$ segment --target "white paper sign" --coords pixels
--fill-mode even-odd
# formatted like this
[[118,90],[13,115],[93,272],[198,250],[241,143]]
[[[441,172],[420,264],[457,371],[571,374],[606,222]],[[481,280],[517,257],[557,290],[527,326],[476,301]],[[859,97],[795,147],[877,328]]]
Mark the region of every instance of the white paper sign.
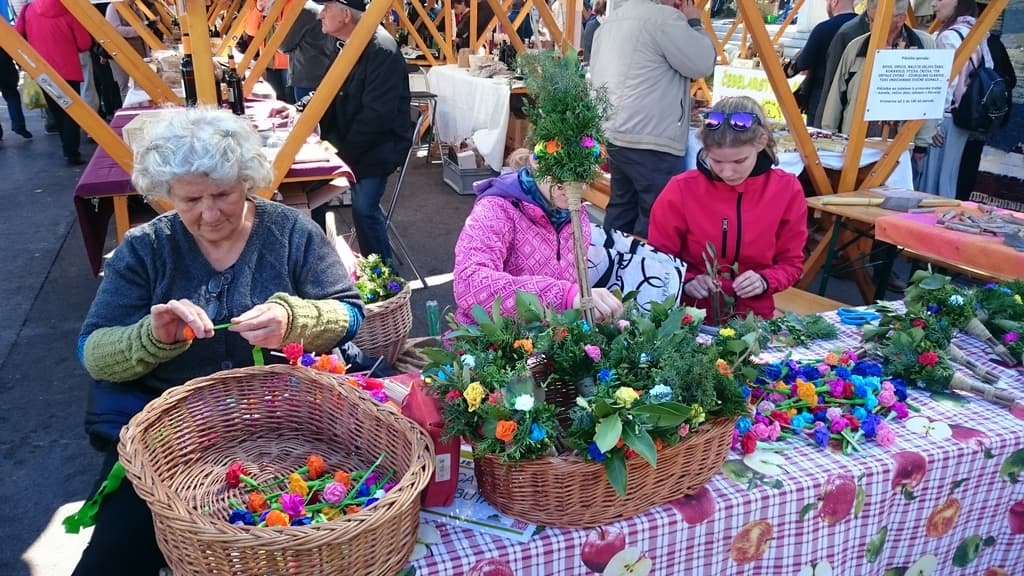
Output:
[[869,121],[939,119],[943,116],[949,77],[955,51],[947,49],[905,50],[886,49],[877,51],[874,62],[864,120]]
[[[768,119],[780,121],[784,120],[778,100],[764,71],[760,69],[751,69],[721,66],[716,66],[714,76],[714,83],[712,93],[712,105],[725,97],[748,96],[758,102],[763,108]],[[787,80],[791,90],[797,88],[804,77],[801,75]]]

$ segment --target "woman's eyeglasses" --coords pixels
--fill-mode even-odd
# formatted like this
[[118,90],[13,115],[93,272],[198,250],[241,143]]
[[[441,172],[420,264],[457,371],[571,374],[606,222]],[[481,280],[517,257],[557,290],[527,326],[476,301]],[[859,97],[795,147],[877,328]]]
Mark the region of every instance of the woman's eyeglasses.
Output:
[[719,111],[710,111],[705,114],[704,119],[704,128],[708,130],[717,130],[727,123],[734,131],[742,132],[750,129],[755,125],[760,123],[760,119],[757,114],[749,112],[735,112],[727,113]]

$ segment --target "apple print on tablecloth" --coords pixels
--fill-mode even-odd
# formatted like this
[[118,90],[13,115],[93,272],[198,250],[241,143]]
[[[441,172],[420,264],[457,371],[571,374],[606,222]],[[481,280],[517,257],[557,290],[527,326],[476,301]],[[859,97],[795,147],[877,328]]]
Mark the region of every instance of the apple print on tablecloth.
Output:
[[1015,417],[1021,420],[1024,420],[1024,403],[1016,402],[1009,410],[1010,414]]
[[852,474],[836,474],[827,478],[821,494],[816,500],[803,506],[800,513],[801,520],[805,519],[816,510],[818,517],[828,524],[835,524],[847,518],[852,512],[854,517],[858,517],[863,508],[865,494],[860,482],[863,478],[863,474],[855,480]]
[[833,568],[827,560],[824,560],[819,562],[804,566],[800,571],[797,576],[834,576]]
[[687,524],[694,525],[701,523],[712,517],[716,509],[716,503],[713,495],[710,489],[705,485],[694,494],[685,496],[669,502],[670,506],[681,514],[682,518]]
[[918,496],[914,494],[914,489],[922,482],[928,470],[926,458],[920,453],[909,451],[894,453],[892,457],[896,465],[891,484],[893,490],[899,491],[904,498],[909,501],[915,500]]
[[990,439],[987,433],[982,431],[964,426],[956,425],[950,425],[953,440],[966,445],[973,446],[982,451],[985,458],[990,459],[996,456],[989,448]]
[[465,574],[465,576],[516,576],[508,562],[503,559],[490,558],[481,560],[475,563]]
[[954,553],[952,561],[953,566],[960,568],[966,567],[977,559],[984,549],[992,546],[996,543],[996,539],[991,536],[986,537],[976,534],[964,539],[957,547]]
[[441,535],[438,529],[432,525],[427,523],[421,522],[418,527],[416,542],[409,560],[410,562],[418,560],[429,555],[431,547],[441,542]]
[[1015,535],[1024,534],[1024,499],[1013,504],[1008,511],[1008,521],[1010,529],[1010,534]]
[[761,519],[749,522],[742,527],[733,538],[730,548],[730,556],[733,561],[739,564],[745,564],[753,562],[761,558],[767,550],[774,535],[774,530],[769,521]]
[[887,569],[883,576],[932,576],[936,571],[938,567],[938,558],[932,554],[926,554],[911,565],[906,567],[896,567]]
[[651,559],[647,557],[645,553],[636,548],[625,548],[615,555],[609,562],[602,573],[603,576],[649,576],[653,565]]
[[1010,576],[1009,573],[1000,567],[993,566],[986,569],[982,576]]
[[1023,480],[1022,472],[1024,472],[1024,447],[1017,450],[1008,456],[1001,465],[999,473],[1001,478],[1012,484],[1015,484]]
[[959,516],[961,509],[961,501],[954,496],[955,491],[969,479],[964,478],[956,481],[951,484],[947,497],[933,508],[926,521],[925,526],[925,531],[927,537],[934,538],[938,538],[947,534],[953,527]]
[[760,486],[764,486],[775,489],[783,489],[783,482],[777,478],[773,479],[765,476],[749,467],[743,460],[736,459],[734,460],[728,460],[723,464],[722,471],[725,476],[738,483],[746,486],[747,490],[752,490]]
[[582,547],[580,557],[584,565],[593,572],[602,573],[612,558],[626,547],[626,541],[624,533],[619,529],[612,527],[599,527],[588,533]]
[[869,563],[873,563],[877,561],[884,549],[886,543],[888,532],[888,526],[882,526],[873,538],[866,543],[865,552],[865,558]]

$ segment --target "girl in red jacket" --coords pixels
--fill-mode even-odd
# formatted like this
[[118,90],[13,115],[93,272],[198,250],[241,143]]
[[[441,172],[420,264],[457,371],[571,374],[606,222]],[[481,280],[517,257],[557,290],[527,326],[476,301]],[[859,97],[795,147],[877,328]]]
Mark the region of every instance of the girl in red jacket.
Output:
[[[763,318],[772,318],[775,309],[772,295],[791,287],[802,274],[804,258],[803,249],[807,238],[805,197],[796,176],[772,167],[777,163],[774,139],[759,104],[747,96],[721,99],[707,114],[699,136],[704,147],[698,154],[698,167],[672,178],[651,209],[649,243],[659,250],[675,255],[687,263],[683,302],[712,311],[712,296],[718,300],[719,323],[724,323],[730,314],[743,317],[752,312]],[[716,274],[709,274],[705,260],[712,261],[708,246],[712,246],[719,266]],[[715,322],[709,313],[708,322]]]

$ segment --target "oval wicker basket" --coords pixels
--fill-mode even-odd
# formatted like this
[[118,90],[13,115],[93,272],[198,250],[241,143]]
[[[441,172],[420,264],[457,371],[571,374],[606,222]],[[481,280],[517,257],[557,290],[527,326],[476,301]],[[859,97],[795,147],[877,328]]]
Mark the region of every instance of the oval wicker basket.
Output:
[[[421,492],[433,474],[433,445],[419,426],[333,376],[306,369],[280,365],[229,370],[173,387],[135,416],[120,434],[119,457],[130,481],[152,512],[158,544],[176,576],[216,574],[238,576],[268,575],[349,574],[394,576],[407,562],[416,539]],[[399,482],[384,498],[357,514],[328,522],[301,527],[263,528],[227,524],[228,499],[245,494],[226,485],[224,472],[231,463],[241,460],[252,479],[267,483],[302,466],[309,454],[320,454],[331,470],[366,468],[384,452],[380,470],[394,470]]]
[[500,457],[492,454],[476,459],[474,468],[479,492],[500,511],[517,519],[549,527],[580,528],[599,526],[630,517],[682,496],[695,493],[721,468],[730,447],[735,419],[719,418],[709,422],[677,444],[658,451],[657,469],[638,456],[627,461],[628,483],[626,498],[620,498],[606,477],[603,466],[575,456],[550,457],[505,464]]
[[368,355],[383,357],[392,365],[400,354],[411,331],[413,320],[411,306],[411,289],[408,282],[397,295],[381,302],[365,305],[365,318],[354,340],[355,344]]

